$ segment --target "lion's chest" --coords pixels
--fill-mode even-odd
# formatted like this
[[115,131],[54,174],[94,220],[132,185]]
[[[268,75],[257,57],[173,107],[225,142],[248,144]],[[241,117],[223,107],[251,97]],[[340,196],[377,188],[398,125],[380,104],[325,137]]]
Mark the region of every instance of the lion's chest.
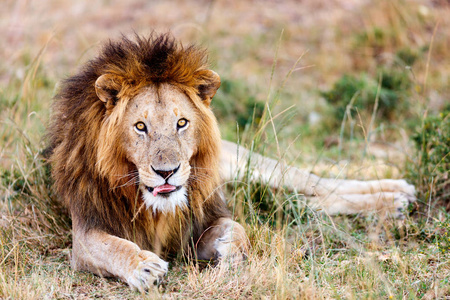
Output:
[[189,224],[188,220],[184,214],[177,214],[174,216],[167,216],[163,215],[155,216],[153,220],[152,225],[149,243],[147,248],[157,254],[158,256],[166,258],[175,256],[181,253],[185,250],[187,250],[188,243],[192,236],[192,228]]

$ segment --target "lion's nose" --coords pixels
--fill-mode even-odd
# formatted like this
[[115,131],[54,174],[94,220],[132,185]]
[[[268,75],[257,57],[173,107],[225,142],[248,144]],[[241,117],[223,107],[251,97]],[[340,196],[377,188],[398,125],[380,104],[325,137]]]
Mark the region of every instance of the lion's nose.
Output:
[[170,170],[166,170],[156,169],[152,166],[151,166],[153,171],[159,175],[166,180],[167,180],[174,174],[179,170],[180,166],[180,165],[174,169]]

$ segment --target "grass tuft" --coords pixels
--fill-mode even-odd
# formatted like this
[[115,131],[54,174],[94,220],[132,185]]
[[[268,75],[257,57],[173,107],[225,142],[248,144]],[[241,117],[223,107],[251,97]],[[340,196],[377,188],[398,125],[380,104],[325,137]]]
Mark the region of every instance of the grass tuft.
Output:
[[[249,299],[321,299],[325,298],[420,299],[449,298],[450,284],[449,143],[448,77],[449,71],[448,41],[450,36],[447,1],[436,1],[432,3],[397,0],[357,2],[284,1],[257,6],[247,1],[212,1],[203,19],[204,5],[189,1],[177,1],[178,11],[173,11],[173,4],[162,1],[150,4],[117,2],[109,6],[83,1],[60,3],[56,1],[6,2],[0,15],[7,27],[1,37],[0,90],[0,299],[86,299],[97,298],[136,299],[180,298]],[[96,54],[92,50],[97,43],[133,28],[139,33],[148,32],[149,19],[157,29],[170,28],[176,36],[186,42],[202,40],[208,46],[224,83],[211,104],[220,122],[223,136],[269,156],[307,166],[326,176],[349,176],[359,179],[406,176],[417,187],[419,203],[402,223],[383,219],[376,215],[328,217],[309,209],[302,195],[269,188],[246,180],[226,186],[226,194],[235,216],[246,228],[252,247],[247,263],[235,269],[208,268],[200,272],[195,265],[181,261],[173,262],[163,285],[143,296],[131,290],[122,282],[71,270],[69,261],[71,245],[70,220],[52,190],[48,166],[41,153],[47,144],[43,138],[56,82],[73,72],[78,64]],[[374,148],[374,144],[382,145],[381,155],[365,150]],[[341,123],[346,131],[340,139]]]

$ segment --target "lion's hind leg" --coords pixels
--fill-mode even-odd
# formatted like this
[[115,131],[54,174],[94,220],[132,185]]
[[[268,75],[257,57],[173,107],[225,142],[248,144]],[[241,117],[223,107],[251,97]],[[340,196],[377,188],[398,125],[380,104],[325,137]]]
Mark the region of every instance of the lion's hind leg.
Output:
[[314,187],[314,194],[308,198],[313,207],[322,207],[329,215],[374,212],[384,212],[393,217],[400,218],[404,218],[404,213],[410,203],[416,201],[415,192],[415,186],[408,184],[405,180],[385,179],[366,181],[327,179],[321,178]]
[[[284,187],[291,191],[304,195],[308,199],[311,206],[317,210],[321,209],[331,215],[342,214],[364,213],[372,211],[387,211],[390,215],[402,218],[403,214],[409,203],[415,201],[415,188],[404,180],[384,179],[365,181],[329,178],[322,178],[307,171],[286,165],[282,162],[253,153],[246,149],[230,142],[223,141],[221,168],[223,178],[228,181],[236,180],[243,180],[246,174],[251,174],[251,178],[275,188]],[[245,173],[246,168],[251,170]]]
[[324,188],[337,194],[371,194],[385,192],[398,193],[402,193],[413,200],[415,197],[415,187],[402,179],[384,179],[364,181],[356,180],[321,178],[318,182],[318,185]]
[[324,211],[325,213],[330,215],[345,214],[351,214],[373,212],[381,213],[398,219],[404,219],[404,212],[410,202],[410,198],[405,193],[389,192],[376,192],[378,193],[356,194],[340,194],[330,193],[327,195],[308,197],[308,202],[311,208]]

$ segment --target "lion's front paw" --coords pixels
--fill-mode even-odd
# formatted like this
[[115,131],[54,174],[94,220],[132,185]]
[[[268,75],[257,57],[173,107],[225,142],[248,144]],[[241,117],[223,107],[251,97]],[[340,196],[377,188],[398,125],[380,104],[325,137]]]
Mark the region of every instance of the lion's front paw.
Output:
[[246,235],[242,226],[237,223],[233,222],[234,224],[227,228],[222,236],[218,238],[214,241],[214,247],[216,250],[216,255],[215,260],[220,264],[228,264],[235,265],[240,263],[245,260],[246,260],[248,251],[248,240]]
[[137,290],[143,292],[149,289],[149,287],[158,284],[161,280],[163,276],[167,273],[168,269],[168,263],[161,259],[155,254],[149,251],[142,250],[139,254],[139,258],[140,260],[135,268],[131,272],[131,273],[127,278],[127,282],[130,287]]

